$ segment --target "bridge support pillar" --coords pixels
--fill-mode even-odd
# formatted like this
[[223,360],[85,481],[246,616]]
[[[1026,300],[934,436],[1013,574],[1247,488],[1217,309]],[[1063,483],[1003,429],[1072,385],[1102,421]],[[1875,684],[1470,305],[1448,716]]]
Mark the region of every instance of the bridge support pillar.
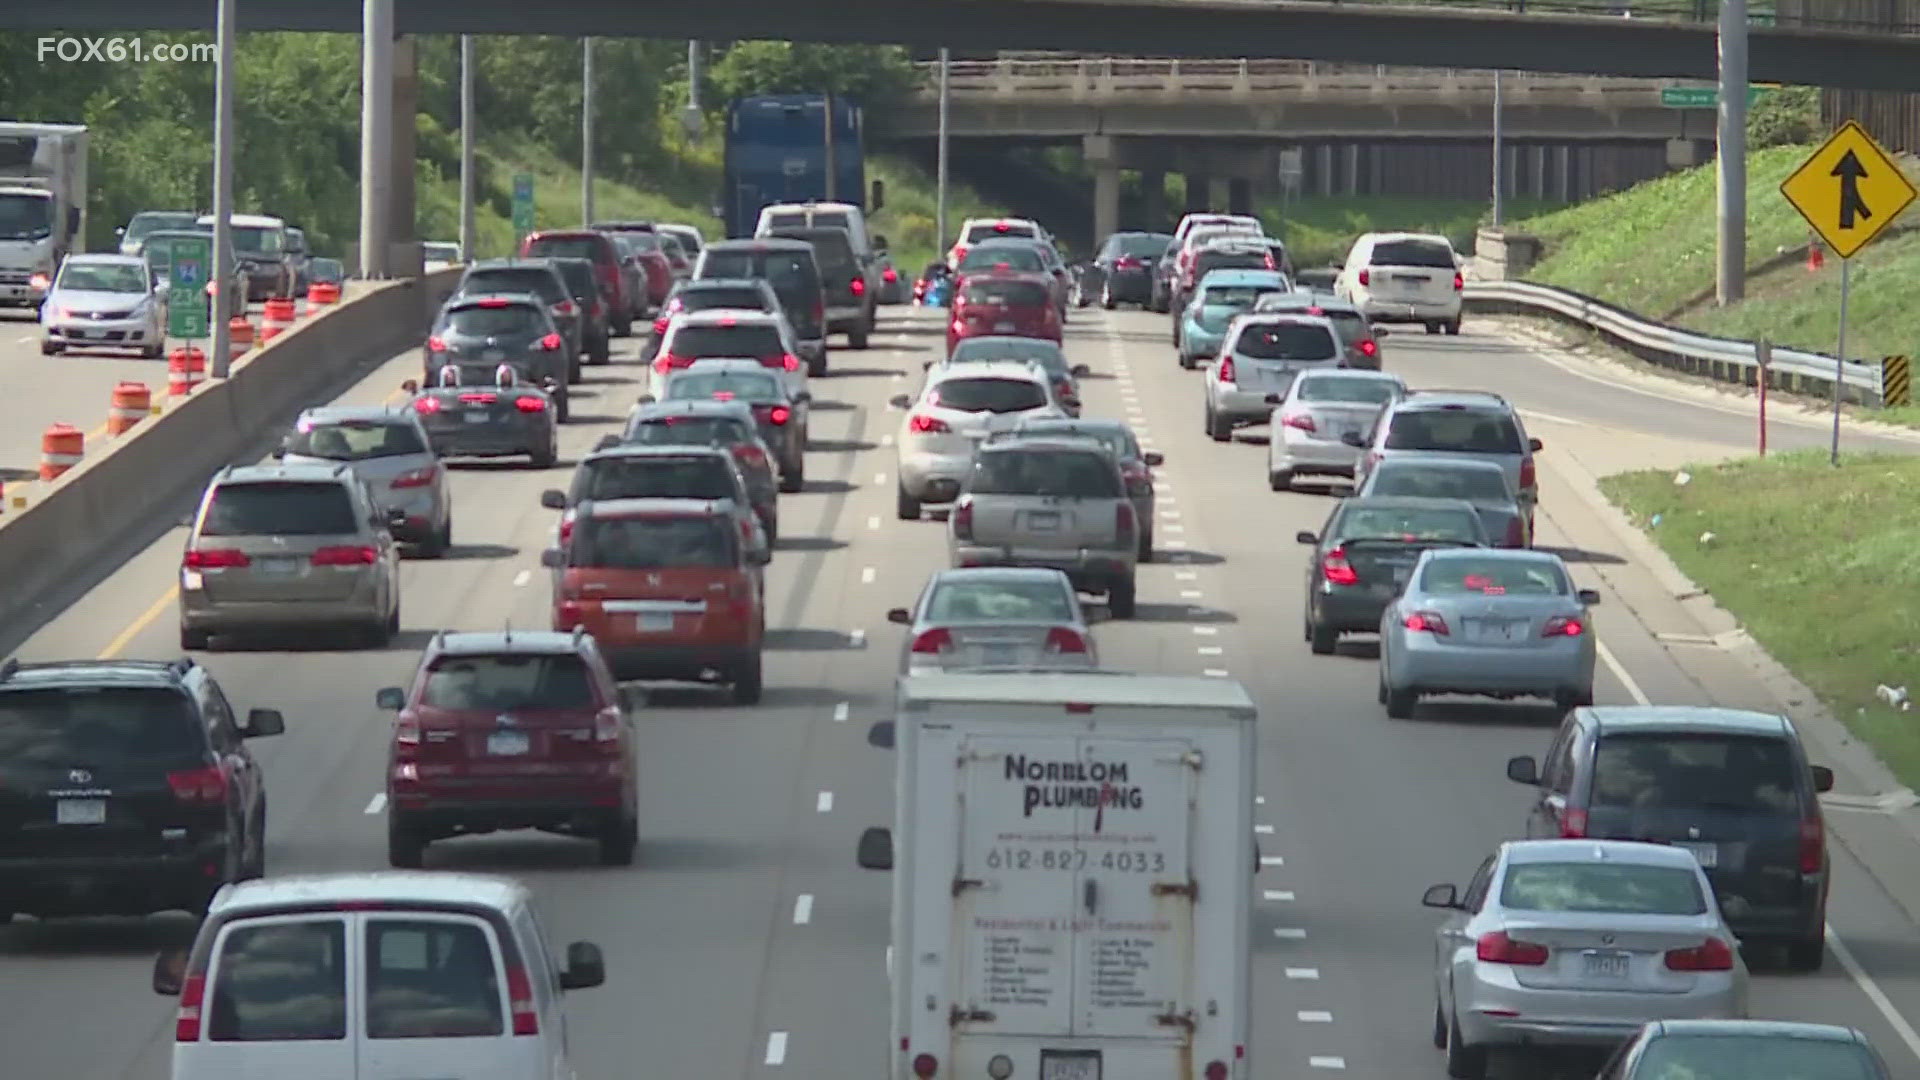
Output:
[[1166,176],[1164,171],[1156,169],[1140,170],[1139,179],[1141,191],[1141,228],[1151,231],[1164,228],[1168,220],[1165,184]]
[[1187,213],[1202,213],[1209,210],[1208,200],[1211,194],[1211,179],[1203,173],[1189,171],[1184,174],[1185,184],[1185,208]]
[[411,36],[398,36],[393,43],[392,138],[389,214],[388,222],[389,242],[388,270],[394,278],[417,277],[423,273],[423,254],[417,237],[416,136],[418,105],[418,71],[416,39]]
[[1094,166],[1093,244],[1098,245],[1119,229],[1121,176],[1118,164],[1102,164]]
[[1206,208],[1210,210],[1223,211],[1230,205],[1232,184],[1228,178],[1209,178],[1206,195]]
[[1679,138],[1668,140],[1666,153],[1669,169],[1680,170],[1695,167],[1706,163],[1712,156],[1712,144],[1702,140]]
[[1251,215],[1253,211],[1253,181],[1246,177],[1233,177],[1228,180],[1228,197],[1226,201],[1227,213],[1239,215]]

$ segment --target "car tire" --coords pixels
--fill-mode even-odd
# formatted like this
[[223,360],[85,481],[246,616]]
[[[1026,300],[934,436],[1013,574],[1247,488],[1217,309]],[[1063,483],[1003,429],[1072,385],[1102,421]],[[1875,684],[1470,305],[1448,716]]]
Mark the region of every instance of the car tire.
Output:
[[821,377],[826,375],[828,371],[828,362],[826,352],[824,348],[816,355],[808,359],[807,364],[808,373],[810,377]]
[[603,365],[611,363],[611,350],[610,337],[601,337],[596,343],[590,354],[591,362],[598,365]]
[[163,345],[157,344],[144,347],[140,353],[141,358],[149,360],[153,360],[160,359],[164,354],[165,350]]
[[255,818],[251,826],[248,842],[247,852],[243,858],[243,863],[239,879],[243,881],[258,880],[266,877],[265,831],[265,815],[263,809]]
[[46,356],[50,356],[57,355],[64,351],[64,346],[49,339],[42,339],[40,346],[41,355]]
[[631,336],[633,323],[632,316],[629,315],[611,324],[611,329],[614,335],[620,337],[627,337]]
[[599,863],[603,866],[632,866],[636,860],[638,841],[638,823],[634,818],[623,818],[619,823],[597,837]]
[[896,495],[896,515],[899,520],[908,521],[918,521],[922,514],[921,501],[909,495],[903,488],[898,488]]
[[1578,707],[1593,705],[1594,695],[1591,686],[1576,690],[1563,690],[1556,693],[1553,700],[1556,707],[1562,712],[1566,712]]
[[541,450],[529,454],[530,466],[536,469],[546,469],[554,467],[557,461],[557,446],[550,442],[548,446]]
[[779,490],[783,493],[797,493],[803,490],[805,481],[803,467],[797,467],[790,471],[782,473],[779,482]]
[[383,649],[390,644],[394,636],[393,624],[397,618],[397,607],[395,614],[381,619],[377,622],[364,628],[361,634],[368,649]]
[[1824,933],[1818,933],[1791,941],[1786,948],[1786,959],[1788,970],[1799,973],[1809,973],[1819,971],[1824,964],[1825,950]]
[[761,651],[756,649],[739,663],[732,676],[732,695],[736,704],[745,706],[758,705],[763,697],[763,660]]
[[1107,601],[1110,615],[1117,619],[1132,619],[1136,612],[1136,580],[1130,576],[1110,584],[1107,596]]
[[1433,1023],[1432,1041],[1435,1048],[1444,1050],[1447,1046],[1448,1036],[1448,1029],[1447,1020],[1440,1004],[1436,1000]]
[[1215,442],[1226,443],[1231,441],[1233,429],[1231,422],[1219,419],[1210,408],[1205,415],[1205,425],[1208,436]]
[[1339,635],[1337,630],[1317,622],[1309,623],[1309,637],[1310,651],[1315,655],[1333,655],[1337,650]]
[[389,866],[395,869],[421,869],[428,841],[417,833],[390,817],[388,824],[387,844]]
[[1189,355],[1182,350],[1176,349],[1179,367],[1185,370],[1194,370],[1197,365],[1197,358]]
[[1488,1058],[1488,1048],[1461,1045],[1458,1021],[1449,1020],[1445,1045],[1445,1065],[1448,1076],[1456,1080],[1484,1080],[1487,1072]]
[[192,629],[182,624],[179,632],[181,649],[185,651],[207,651],[211,645],[212,635],[208,631]]
[[1141,563],[1150,563],[1154,561],[1154,537],[1151,526],[1141,534],[1137,551],[1137,561]]
[[452,545],[452,523],[450,518],[417,547],[421,558],[435,559],[444,557]]
[[1445,331],[1448,336],[1457,336],[1460,332],[1462,323],[1460,318],[1456,317],[1445,325]]
[[566,423],[570,421],[570,396],[567,392],[565,387],[561,387],[554,397],[555,403],[555,414],[557,423]]
[[872,327],[870,323],[863,323],[852,328],[848,332],[848,339],[850,347],[857,350],[866,350],[869,346],[869,340]]
[[1398,688],[1388,685],[1386,689],[1385,712],[1390,719],[1401,720],[1412,720],[1419,696],[1413,688]]
[[1269,482],[1270,490],[1277,492],[1287,492],[1291,490],[1293,481],[1293,475],[1291,471],[1285,470],[1269,471]]
[[1429,335],[1436,335],[1440,333],[1442,328],[1441,324],[1430,322],[1425,324],[1425,332]]

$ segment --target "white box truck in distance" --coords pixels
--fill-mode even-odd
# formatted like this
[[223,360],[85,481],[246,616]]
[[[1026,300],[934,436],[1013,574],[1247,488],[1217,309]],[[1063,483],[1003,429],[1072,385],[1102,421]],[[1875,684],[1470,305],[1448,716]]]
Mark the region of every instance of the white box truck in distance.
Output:
[[875,724],[869,741],[897,749],[895,826],[869,829],[859,838],[859,865],[893,871],[890,1080],[1248,1080],[1251,897],[1257,860],[1253,829],[1256,710],[1244,687],[1228,679],[1085,672],[1026,671],[912,675],[899,679],[897,720]]

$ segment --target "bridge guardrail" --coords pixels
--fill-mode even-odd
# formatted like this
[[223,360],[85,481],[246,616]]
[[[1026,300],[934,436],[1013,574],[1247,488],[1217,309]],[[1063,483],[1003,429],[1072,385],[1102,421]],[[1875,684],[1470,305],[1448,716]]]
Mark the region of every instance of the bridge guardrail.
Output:
[[[1491,92],[1495,73],[1485,69],[1402,68],[1275,59],[1203,60],[1106,58],[1074,60],[955,61],[948,66],[949,87],[958,91],[1036,92],[1058,88],[1147,89],[1173,91],[1297,89],[1370,92],[1423,91],[1450,93]],[[1708,86],[1694,80],[1660,80],[1547,73],[1514,72],[1503,75],[1503,89],[1523,99],[1533,90],[1605,94],[1646,93],[1667,86]],[[933,93],[934,78],[924,80],[922,94]],[[930,75],[938,70],[937,62],[918,65]]]
[[[1591,331],[1651,363],[1723,382],[1755,386],[1756,343],[1697,334],[1646,320],[1628,311],[1576,292],[1524,281],[1467,281],[1463,299],[1470,311],[1547,316]],[[1790,392],[1831,396],[1837,362],[1833,356],[1775,346],[1771,352],[1769,385]],[[1842,368],[1843,397],[1853,403],[1877,406],[1882,402],[1879,367],[1873,364],[1848,361]]]

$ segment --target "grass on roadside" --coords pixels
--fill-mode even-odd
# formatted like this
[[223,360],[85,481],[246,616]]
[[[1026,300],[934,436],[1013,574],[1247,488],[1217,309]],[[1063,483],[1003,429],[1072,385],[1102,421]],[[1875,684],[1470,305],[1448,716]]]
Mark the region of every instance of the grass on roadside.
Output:
[[[1296,268],[1324,266],[1342,262],[1354,240],[1366,232],[1394,230],[1437,233],[1448,237],[1460,253],[1472,253],[1476,229],[1490,215],[1490,203],[1482,200],[1380,196],[1325,196],[1261,205],[1259,214],[1270,233],[1285,241]],[[1522,200],[1509,211],[1516,218],[1542,212],[1553,204]]]
[[1691,482],[1681,486],[1668,470],[1625,473],[1601,480],[1602,489],[1771,654],[1817,695],[1823,704],[1873,748],[1905,784],[1920,787],[1920,714],[1896,712],[1875,698],[1877,684],[1920,686],[1920,608],[1911,600],[1920,590],[1920,500],[1912,497],[1920,482],[1920,457],[1859,454],[1832,468],[1822,450],[1690,467]]

